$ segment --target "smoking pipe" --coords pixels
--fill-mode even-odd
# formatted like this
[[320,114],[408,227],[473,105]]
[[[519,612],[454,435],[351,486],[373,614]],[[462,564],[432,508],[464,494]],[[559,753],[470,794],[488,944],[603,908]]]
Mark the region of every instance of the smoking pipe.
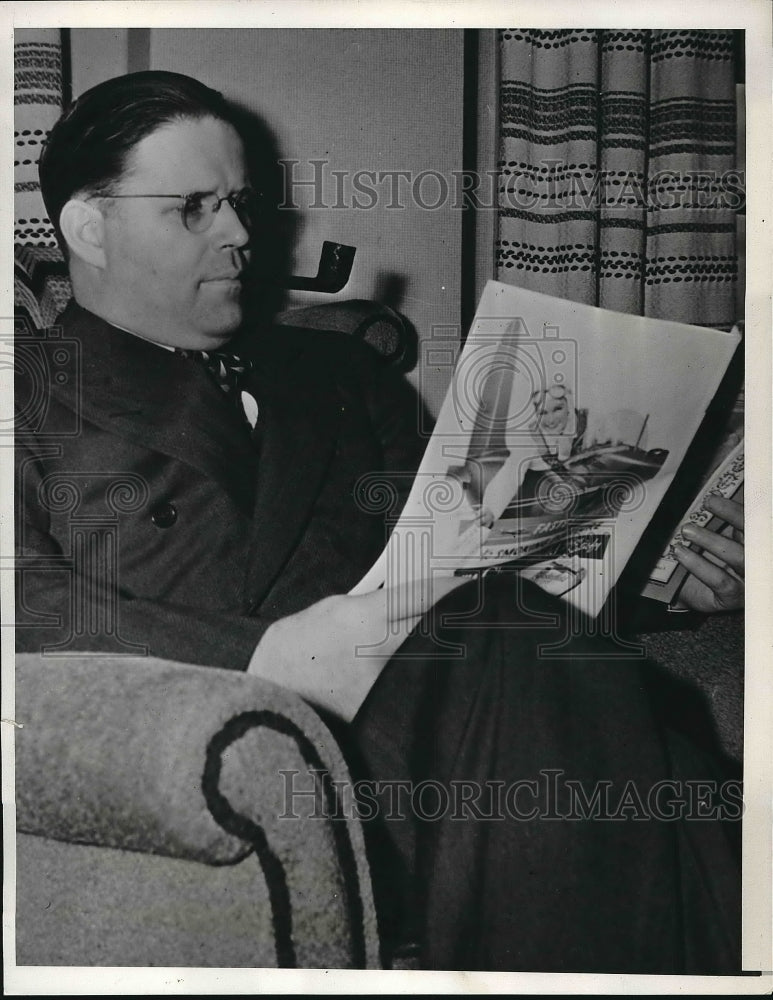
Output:
[[283,279],[281,283],[285,288],[297,290],[333,293],[340,291],[348,282],[352,269],[356,248],[331,241],[323,241],[317,275],[313,277],[289,276]]

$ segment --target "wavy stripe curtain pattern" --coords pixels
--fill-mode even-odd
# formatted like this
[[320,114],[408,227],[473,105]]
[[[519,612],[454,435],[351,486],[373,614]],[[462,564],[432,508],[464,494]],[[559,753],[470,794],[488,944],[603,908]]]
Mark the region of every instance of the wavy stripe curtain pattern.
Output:
[[736,169],[735,44],[732,31],[612,31],[578,30],[535,31],[508,29],[501,31],[499,229],[496,259],[497,279],[573,300],[622,311],[728,329],[736,318],[735,287],[737,272],[735,212],[743,200],[743,179]]

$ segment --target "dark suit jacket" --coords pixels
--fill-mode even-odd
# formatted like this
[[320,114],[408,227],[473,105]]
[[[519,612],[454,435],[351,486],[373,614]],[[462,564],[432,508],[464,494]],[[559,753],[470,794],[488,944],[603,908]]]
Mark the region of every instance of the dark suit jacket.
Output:
[[383,469],[401,487],[408,485],[422,450],[416,434],[416,402],[407,384],[370,349],[343,335],[281,327],[256,336],[250,389],[260,404],[257,431],[251,434],[203,366],[113,327],[72,302],[60,319],[62,335],[50,334],[45,342],[22,338],[17,349],[17,647],[26,651],[58,644],[71,651],[110,648],[136,653],[135,643],[157,656],[242,670],[269,623],[332,593],[348,591],[376,558],[386,540],[385,511],[357,501],[355,485],[367,474]]

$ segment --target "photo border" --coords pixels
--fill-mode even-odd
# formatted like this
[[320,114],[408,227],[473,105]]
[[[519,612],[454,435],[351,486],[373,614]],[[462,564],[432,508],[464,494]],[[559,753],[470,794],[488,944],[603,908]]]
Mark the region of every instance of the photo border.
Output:
[[[581,975],[520,973],[356,972],[335,970],[119,969],[15,966],[13,929],[15,888],[13,736],[21,721],[13,715],[13,629],[1,628],[3,724],[2,728],[5,871],[3,920],[6,994],[11,995],[177,994],[438,992],[447,993],[690,993],[756,995],[771,991],[771,938],[771,798],[773,767],[769,752],[773,718],[770,671],[773,646],[771,568],[771,295],[771,203],[773,151],[771,140],[771,9],[767,0],[681,0],[654,0],[634,7],[609,0],[501,2],[385,2],[371,5],[353,0],[287,0],[281,5],[261,1],[134,3],[3,3],[0,7],[0,69],[4,98],[0,108],[6,136],[11,136],[13,115],[13,27],[247,27],[307,27],[496,28],[515,21],[533,28],[570,27],[641,28],[746,28],[747,194],[746,355],[746,404],[748,463],[746,498],[747,533],[755,542],[747,548],[746,650],[743,857],[744,926],[743,963],[753,974],[728,977]],[[13,515],[9,512],[13,489],[11,448],[0,448],[1,552],[13,551]],[[0,312],[4,323],[11,323],[12,251],[10,238],[1,242],[0,263],[4,299]],[[13,603],[11,573],[0,574],[3,625],[11,624]],[[9,140],[0,149],[0,170],[13,186]],[[0,204],[5,233],[11,233],[12,198]],[[3,391],[0,401],[4,420],[9,415],[12,399]]]

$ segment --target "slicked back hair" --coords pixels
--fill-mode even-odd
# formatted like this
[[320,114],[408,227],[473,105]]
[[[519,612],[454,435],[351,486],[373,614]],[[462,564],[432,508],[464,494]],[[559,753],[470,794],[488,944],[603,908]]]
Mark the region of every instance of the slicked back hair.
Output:
[[105,196],[113,193],[127,169],[130,155],[139,142],[162,126],[177,121],[211,117],[236,126],[234,109],[221,94],[189,76],[172,72],[151,70],[120,76],[99,84],[84,93],[69,106],[52,130],[40,158],[39,171],[42,197],[63,252],[67,256],[68,250],[59,225],[60,212],[67,201],[79,193]]

